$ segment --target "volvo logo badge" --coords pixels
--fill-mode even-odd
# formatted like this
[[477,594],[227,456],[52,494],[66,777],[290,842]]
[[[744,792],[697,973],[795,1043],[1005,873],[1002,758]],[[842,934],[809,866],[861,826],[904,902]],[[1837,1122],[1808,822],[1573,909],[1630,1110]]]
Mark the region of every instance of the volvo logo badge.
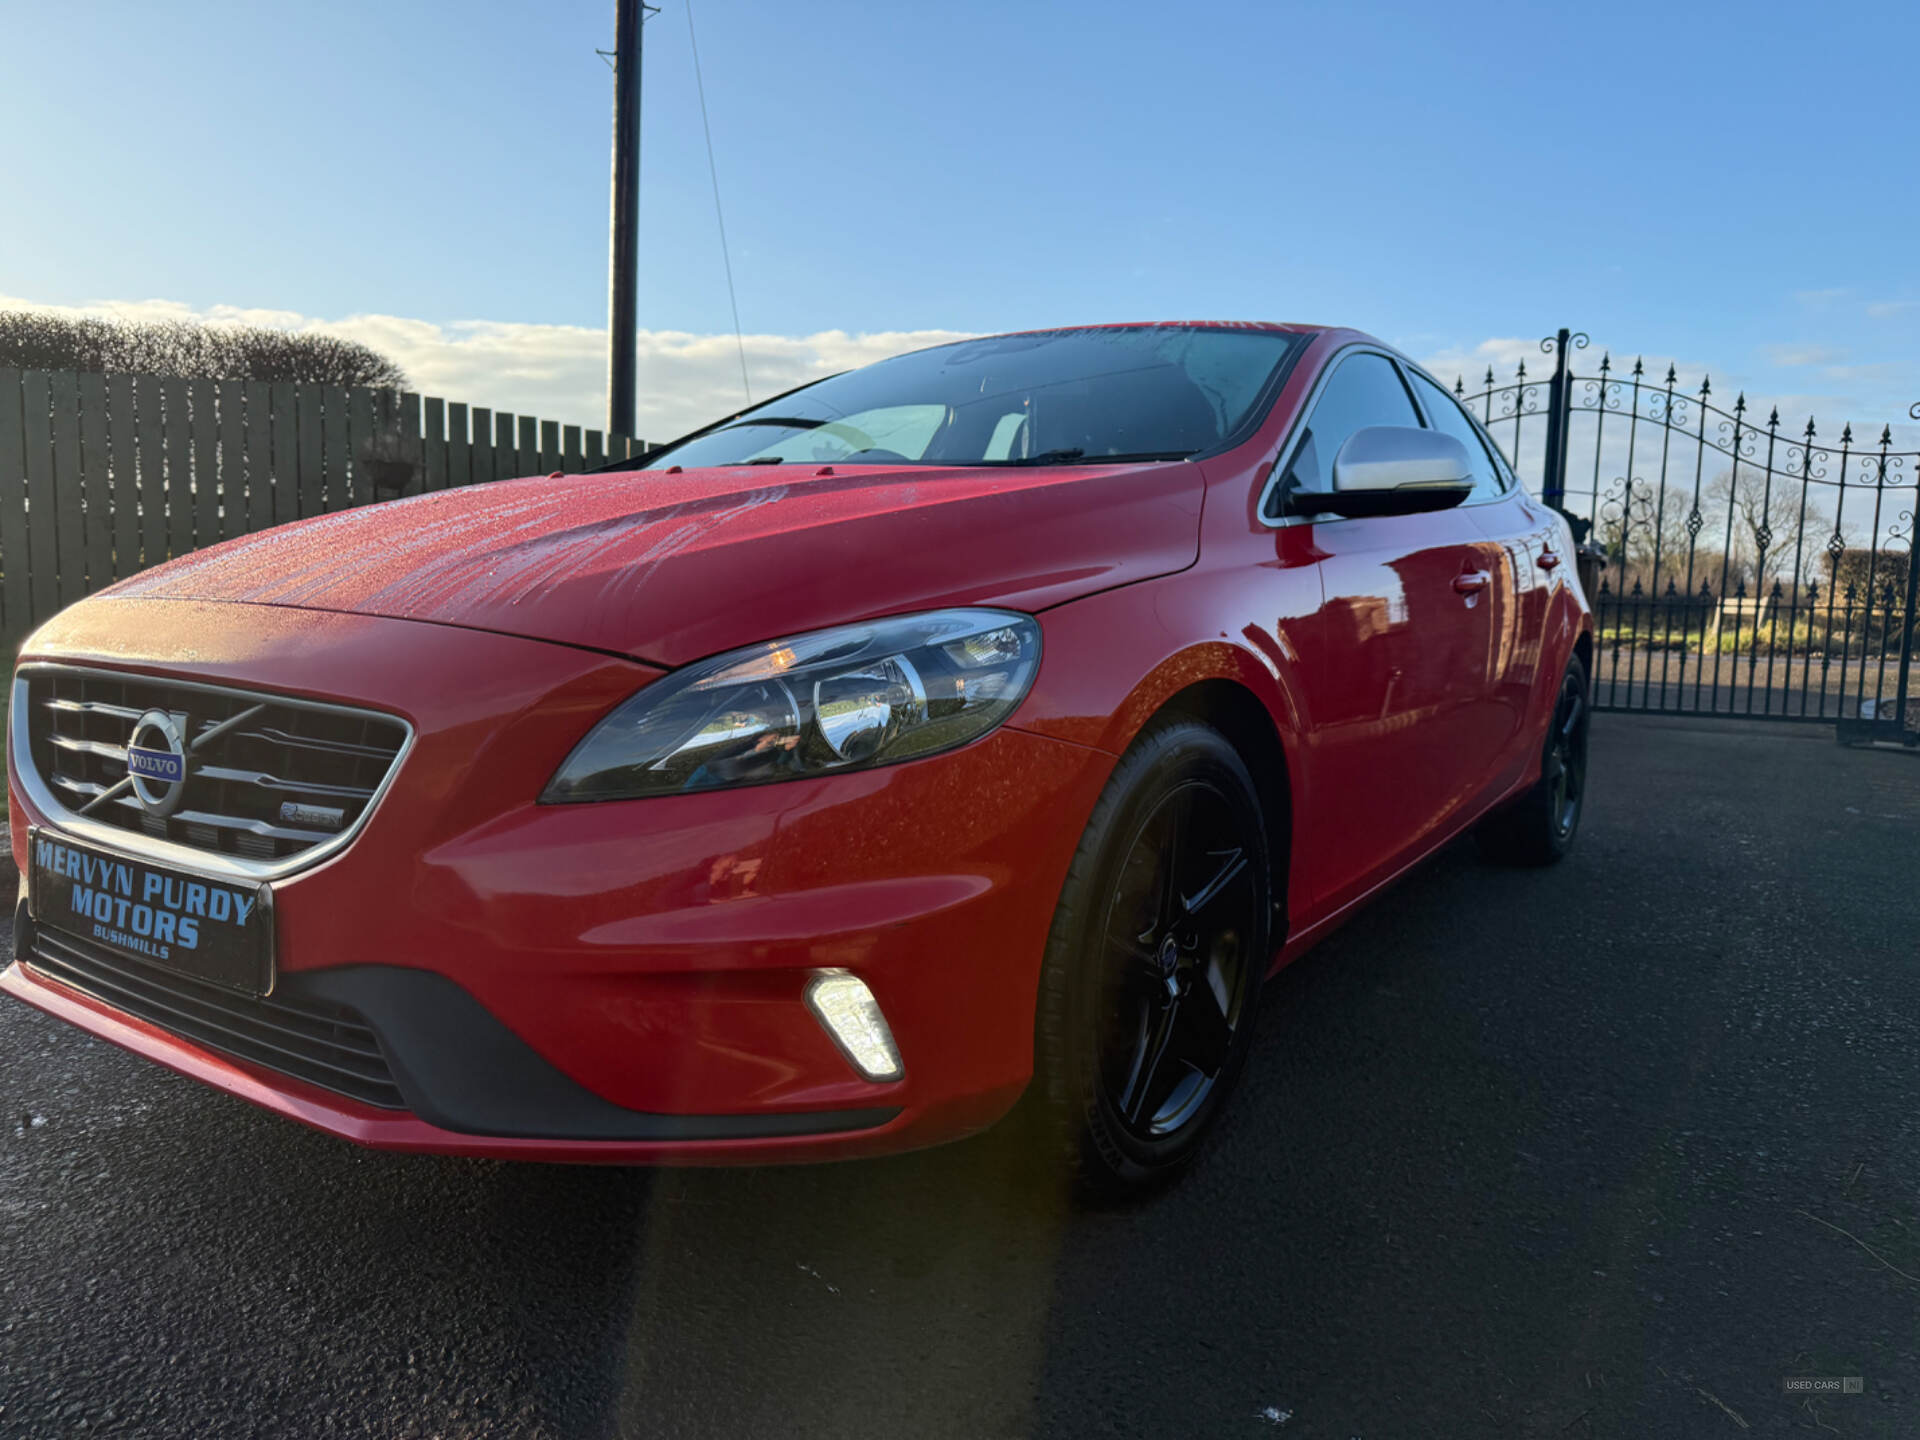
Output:
[[1158,960],[1163,976],[1171,977],[1178,968],[1179,954],[1178,946],[1174,936],[1168,935],[1163,940],[1158,956]]
[[187,775],[187,747],[182,736],[185,719],[157,709],[144,713],[135,724],[127,746],[127,766],[130,783],[141,805],[148,813],[162,817],[172,814],[180,804]]

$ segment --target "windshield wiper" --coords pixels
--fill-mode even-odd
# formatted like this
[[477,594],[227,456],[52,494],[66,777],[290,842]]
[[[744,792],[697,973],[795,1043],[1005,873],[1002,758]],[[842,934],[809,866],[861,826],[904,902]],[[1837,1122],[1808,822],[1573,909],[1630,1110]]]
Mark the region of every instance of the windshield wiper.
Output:
[[1190,450],[1176,451],[1148,452],[1088,456],[1083,447],[1067,447],[1043,451],[1030,456],[996,461],[982,461],[977,463],[1000,466],[1035,466],[1072,463],[1103,464],[1179,460],[1187,458],[1195,452]]
[[1034,466],[1072,462],[1084,456],[1084,448],[1078,447],[1049,449],[1032,455],[995,462],[986,462],[1011,466]]

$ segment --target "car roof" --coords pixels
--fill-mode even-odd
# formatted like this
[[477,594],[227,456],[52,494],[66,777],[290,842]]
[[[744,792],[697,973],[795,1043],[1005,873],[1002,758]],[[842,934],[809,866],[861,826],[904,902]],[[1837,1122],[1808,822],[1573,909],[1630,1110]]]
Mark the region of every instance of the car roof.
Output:
[[1051,326],[1032,329],[974,336],[973,339],[1013,338],[1019,336],[1124,329],[1164,328],[1173,329],[1221,329],[1244,330],[1291,334],[1315,334],[1327,329],[1324,325],[1304,323],[1215,319],[1211,320],[1146,320]]

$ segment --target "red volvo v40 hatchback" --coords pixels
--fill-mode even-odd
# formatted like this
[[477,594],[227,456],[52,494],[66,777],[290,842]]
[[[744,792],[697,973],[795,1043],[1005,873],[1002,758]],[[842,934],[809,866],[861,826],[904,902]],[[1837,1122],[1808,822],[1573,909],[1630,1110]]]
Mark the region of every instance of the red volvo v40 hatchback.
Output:
[[1164,324],[1071,329],[971,340],[899,357],[792,391],[612,471],[444,491],[303,521],[165,564],[67,609],[24,645],[11,696],[11,846],[24,876],[5,990],[119,1044],[305,1123],[372,1146],[445,1153],[618,1162],[817,1159],[922,1146],[988,1127],[1022,1098],[1094,1183],[1140,1185],[1189,1160],[1247,1056],[1260,982],[1410,866],[1470,826],[1495,855],[1540,864],[1566,852],[1582,811],[1591,623],[1564,521],[1525,492],[1486,433],[1425,373],[1361,333],[1304,326]]

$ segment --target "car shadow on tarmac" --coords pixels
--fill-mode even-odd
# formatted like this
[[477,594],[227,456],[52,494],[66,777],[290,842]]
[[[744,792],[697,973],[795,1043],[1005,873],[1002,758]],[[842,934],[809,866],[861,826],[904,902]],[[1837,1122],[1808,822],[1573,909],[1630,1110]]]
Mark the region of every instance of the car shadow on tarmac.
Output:
[[[1899,1434],[1917,1384],[1907,1273],[1920,1273],[1920,1119],[1910,1103],[1920,1020],[1911,884],[1920,826],[1920,771],[1907,756],[1840,752],[1824,731],[1607,719],[1594,727],[1596,791],[1579,848],[1551,871],[1502,871],[1454,844],[1267,987],[1246,1078],[1212,1144],[1177,1186],[1126,1207],[1087,1208],[1044,1179],[1012,1128],[910,1156],[819,1167],[638,1171],[375,1155],[260,1113],[14,1004],[0,1013],[0,1431],[36,1435],[89,1425],[138,1433],[537,1436],[1190,1434],[1686,1436],[1819,1423],[1845,1434]],[[1864,1394],[1805,1405],[1782,1397],[1786,1374],[1865,1375]]]

